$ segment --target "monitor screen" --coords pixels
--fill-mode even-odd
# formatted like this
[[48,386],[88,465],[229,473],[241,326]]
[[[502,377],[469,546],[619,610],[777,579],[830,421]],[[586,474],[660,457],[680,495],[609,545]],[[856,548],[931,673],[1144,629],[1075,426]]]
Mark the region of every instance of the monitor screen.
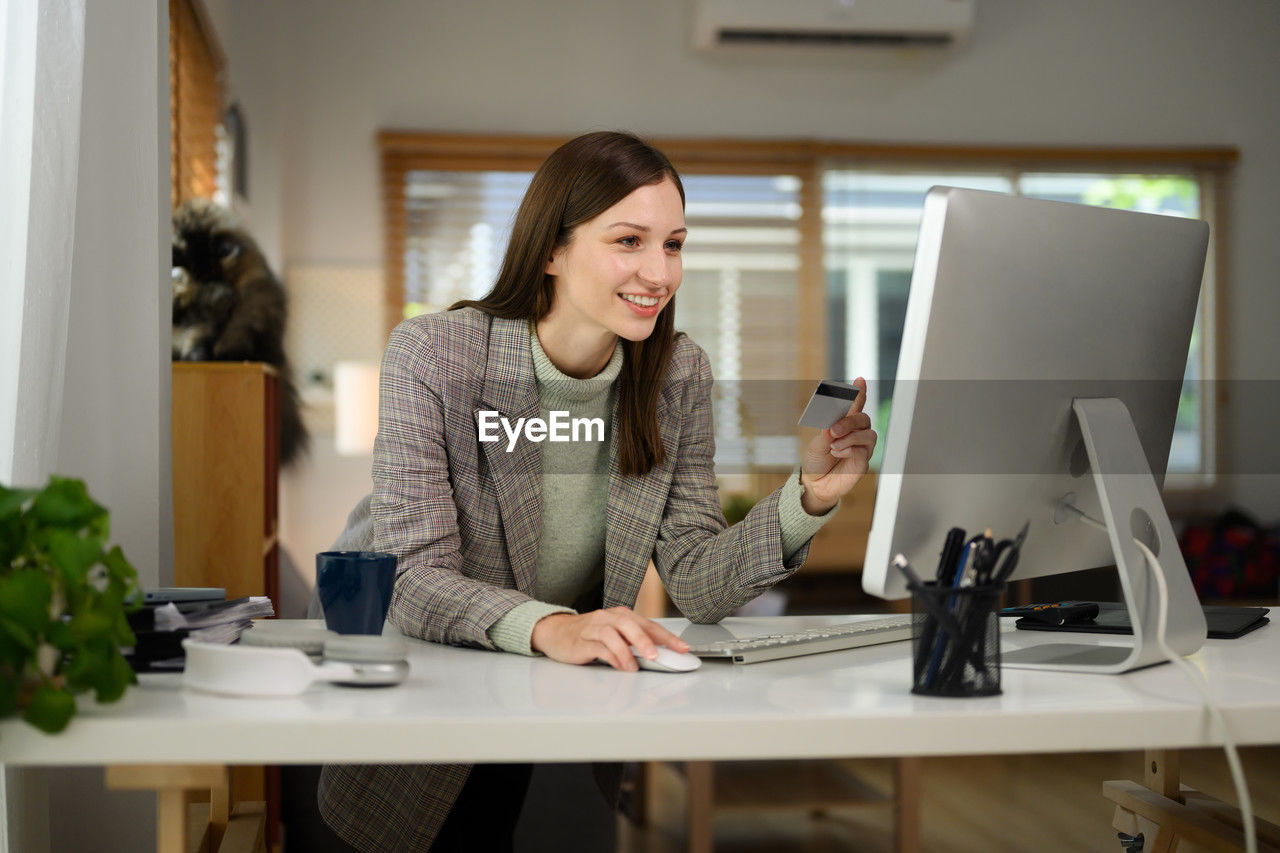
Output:
[[1114,397],[1127,409],[1142,451],[1109,464],[1109,475],[1154,477],[1157,490],[1165,472],[1198,299],[1209,230],[1202,221],[936,186],[926,197],[872,525],[863,570],[864,589],[881,597],[906,597],[906,583],[889,561],[902,552],[923,577],[932,579],[948,528],[961,527],[971,535],[990,527],[997,537],[1011,537],[1027,522],[1030,527],[1014,579],[1116,565],[1108,535],[1061,517],[1064,497],[1095,519],[1104,515],[1073,401]]

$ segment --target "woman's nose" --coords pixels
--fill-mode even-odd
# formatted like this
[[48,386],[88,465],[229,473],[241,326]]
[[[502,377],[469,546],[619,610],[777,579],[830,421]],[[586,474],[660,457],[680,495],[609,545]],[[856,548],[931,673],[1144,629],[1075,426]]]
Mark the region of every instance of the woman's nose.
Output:
[[645,253],[639,273],[644,281],[655,286],[669,286],[674,278],[673,265],[667,254],[663,251]]

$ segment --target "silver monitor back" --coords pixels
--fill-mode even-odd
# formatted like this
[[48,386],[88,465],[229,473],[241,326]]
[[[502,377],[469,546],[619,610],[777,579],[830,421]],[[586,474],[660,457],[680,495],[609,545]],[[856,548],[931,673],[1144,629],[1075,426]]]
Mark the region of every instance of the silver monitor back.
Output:
[[1117,557],[1108,535],[1054,516],[1062,498],[1074,492],[1076,506],[1095,519],[1104,516],[1073,402],[1078,398],[1116,398],[1128,408],[1141,450],[1130,457],[1132,469],[1107,473],[1163,482],[1196,310],[1209,230],[1202,221],[936,186],[925,201],[874,514],[862,573],[866,591],[894,599],[908,595],[903,578],[888,565],[894,553],[904,553],[922,576],[932,579],[947,529],[957,525],[972,534],[990,526],[999,538],[1011,536],[1027,521],[1031,526],[1014,579],[1114,565]]

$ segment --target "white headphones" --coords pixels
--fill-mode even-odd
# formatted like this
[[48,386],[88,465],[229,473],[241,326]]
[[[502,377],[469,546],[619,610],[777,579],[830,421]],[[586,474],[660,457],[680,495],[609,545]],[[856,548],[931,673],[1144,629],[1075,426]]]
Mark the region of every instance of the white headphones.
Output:
[[[359,687],[395,686],[408,676],[407,646],[401,638],[366,635],[339,635],[323,628],[323,623],[310,620],[261,620],[242,634],[239,646],[184,640],[182,644],[187,655],[182,684],[191,689],[224,695],[261,697],[298,695],[318,680]],[[314,663],[312,657],[321,658],[321,663]]]

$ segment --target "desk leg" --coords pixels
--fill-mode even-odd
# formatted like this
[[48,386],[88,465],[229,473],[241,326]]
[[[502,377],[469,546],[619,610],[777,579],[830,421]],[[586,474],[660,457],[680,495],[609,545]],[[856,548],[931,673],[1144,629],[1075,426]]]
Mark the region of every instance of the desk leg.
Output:
[[1179,752],[1175,750],[1147,750],[1144,754],[1144,784],[1148,789],[1169,799],[1181,802],[1180,785],[1180,771]]
[[[1242,822],[1238,809],[1180,784],[1178,753],[1174,750],[1148,750],[1144,756],[1144,785],[1126,780],[1106,781],[1103,785],[1103,795],[1116,804],[1113,827],[1132,835],[1140,832],[1148,839],[1144,849],[1156,853],[1178,850],[1182,841],[1198,850],[1232,853],[1245,849]],[[1280,827],[1254,816],[1260,851],[1280,851]]]
[[894,769],[894,787],[895,853],[917,853],[921,848],[919,810],[921,789],[920,776],[920,757],[903,757],[895,760]]
[[685,765],[687,806],[687,853],[710,853],[713,849],[714,785],[714,766],[712,762],[704,761],[689,761]]
[[184,853],[188,848],[188,792],[200,790],[210,792],[209,822],[199,834],[204,837],[200,849],[219,849],[229,818],[229,777],[227,767],[219,765],[119,765],[106,768],[106,788],[113,790],[155,790],[158,796],[157,817],[157,853]]

